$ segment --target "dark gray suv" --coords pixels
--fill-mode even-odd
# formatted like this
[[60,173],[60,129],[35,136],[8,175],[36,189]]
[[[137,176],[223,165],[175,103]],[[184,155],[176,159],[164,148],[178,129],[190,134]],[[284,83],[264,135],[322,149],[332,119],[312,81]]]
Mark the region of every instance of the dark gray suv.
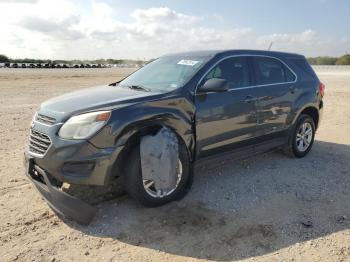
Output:
[[[129,194],[141,203],[148,206],[157,206],[182,197],[189,189],[192,179],[192,166],[197,161],[211,161],[214,155],[229,153],[234,157],[280,148],[293,157],[303,157],[311,150],[316,130],[320,122],[323,105],[324,87],[308,63],[304,56],[288,53],[246,50],[229,50],[227,51],[205,51],[174,54],[161,57],[143,67],[121,81],[116,83],[73,92],[44,102],[33,118],[28,145],[25,152],[25,161],[28,176],[49,204],[58,214],[75,219],[81,223],[88,223],[95,212],[95,208],[59,189],[63,183],[100,186],[109,184],[117,178]],[[162,174],[155,174],[159,178],[145,177],[142,164],[143,158],[154,155],[151,151],[145,154],[140,154],[140,145],[145,137],[154,137],[163,129],[172,134],[176,141],[175,145],[165,147],[169,151],[176,152],[176,158],[166,163],[177,163],[168,171],[176,176],[172,185],[165,188],[160,187]],[[151,171],[160,170],[159,166],[151,167]]]

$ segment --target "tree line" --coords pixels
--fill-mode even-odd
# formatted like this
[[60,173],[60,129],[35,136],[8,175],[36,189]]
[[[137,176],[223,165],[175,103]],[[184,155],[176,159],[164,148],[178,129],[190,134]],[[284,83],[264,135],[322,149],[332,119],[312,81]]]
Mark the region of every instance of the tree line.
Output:
[[[123,59],[108,59],[86,60],[57,60],[35,59],[26,58],[22,59],[12,59],[6,56],[0,54],[0,63],[37,63],[60,64],[118,64],[134,64],[141,65],[148,61],[139,60]],[[318,56],[320,57],[309,57],[308,60],[311,65],[350,65],[350,54],[347,54],[340,57]]]
[[0,63],[22,63],[24,64],[28,63],[47,64],[117,64],[115,65],[122,64],[132,64],[141,65],[148,61],[145,61],[141,60],[121,59],[107,59],[85,60],[61,60],[39,59],[33,59],[29,58],[19,59],[14,59],[10,58],[5,55],[0,54]]
[[309,63],[312,65],[350,65],[350,54],[347,54],[340,57],[331,57],[327,56],[313,57],[308,58]]

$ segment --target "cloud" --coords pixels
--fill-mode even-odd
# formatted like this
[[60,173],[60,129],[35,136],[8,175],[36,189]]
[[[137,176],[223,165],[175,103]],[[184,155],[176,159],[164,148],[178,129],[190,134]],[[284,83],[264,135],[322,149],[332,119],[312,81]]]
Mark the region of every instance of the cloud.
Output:
[[162,23],[173,24],[180,24],[184,25],[187,24],[191,24],[199,19],[198,17],[182,14],[170,9],[171,8],[165,7],[161,7],[157,8],[141,9],[136,9],[132,14],[131,16],[135,18],[137,23],[156,24]]
[[214,14],[213,26],[204,25],[205,18],[182,13],[167,7],[156,7],[145,9],[136,9],[131,13],[127,22],[116,15],[117,10],[105,3],[96,1],[86,2],[88,7],[83,10],[73,2],[66,0],[60,1],[60,8],[57,8],[57,3],[50,0],[40,0],[27,3],[14,3],[10,1],[0,1],[0,8],[3,14],[0,18],[0,32],[4,40],[0,42],[0,51],[14,57],[23,57],[28,56],[69,59],[78,58],[84,59],[95,58],[150,58],[157,57],[165,53],[171,53],[181,51],[205,49],[233,49],[237,48],[246,49],[267,49],[270,43],[273,42],[273,50],[297,52],[310,56],[317,55],[337,55],[350,45],[350,38],[321,37],[317,32],[309,29],[293,34],[260,34],[253,29],[255,28],[234,26],[230,28],[219,28],[225,18]]
[[15,3],[19,4],[24,3],[28,3],[30,4],[38,2],[38,0],[0,0],[0,3],[12,3],[17,4]]
[[118,33],[114,31],[103,31],[98,30],[91,32],[90,35],[92,39],[106,41],[118,41],[119,39]]
[[54,21],[50,19],[46,19],[39,17],[33,16],[29,16],[22,19],[19,23],[19,25],[29,30],[38,32],[43,33],[47,36],[51,36],[59,40],[75,40],[80,39],[85,37],[84,33],[72,28],[79,23],[80,20],[78,16],[72,16],[65,18],[60,21]]

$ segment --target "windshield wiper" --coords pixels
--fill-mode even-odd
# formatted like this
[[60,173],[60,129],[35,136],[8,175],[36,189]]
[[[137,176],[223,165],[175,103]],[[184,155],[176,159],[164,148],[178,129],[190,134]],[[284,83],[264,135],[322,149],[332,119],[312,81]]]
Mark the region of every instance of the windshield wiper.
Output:
[[140,90],[148,92],[152,91],[151,90],[147,88],[140,85],[131,85],[126,87],[128,87],[128,88],[136,90]]

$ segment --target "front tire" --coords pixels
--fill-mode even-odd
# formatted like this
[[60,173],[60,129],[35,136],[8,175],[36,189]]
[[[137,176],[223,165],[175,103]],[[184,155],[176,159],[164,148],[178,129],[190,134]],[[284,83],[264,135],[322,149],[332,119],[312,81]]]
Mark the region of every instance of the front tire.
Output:
[[183,144],[179,142],[179,163],[177,168],[181,170],[181,176],[176,187],[167,194],[161,194],[157,195],[157,192],[153,192],[148,188],[149,182],[143,180],[142,175],[141,163],[140,154],[140,146],[139,144],[133,147],[128,157],[128,159],[124,169],[124,182],[125,188],[129,195],[140,203],[145,206],[152,207],[160,206],[175,200],[179,200],[186,195],[192,183],[192,175],[190,163],[188,153],[186,148]]
[[298,158],[301,158],[307,155],[310,151],[312,147],[314,141],[315,133],[315,124],[313,118],[310,116],[305,114],[301,114],[298,118],[296,122],[295,126],[289,137],[287,146],[284,151],[287,155]]

